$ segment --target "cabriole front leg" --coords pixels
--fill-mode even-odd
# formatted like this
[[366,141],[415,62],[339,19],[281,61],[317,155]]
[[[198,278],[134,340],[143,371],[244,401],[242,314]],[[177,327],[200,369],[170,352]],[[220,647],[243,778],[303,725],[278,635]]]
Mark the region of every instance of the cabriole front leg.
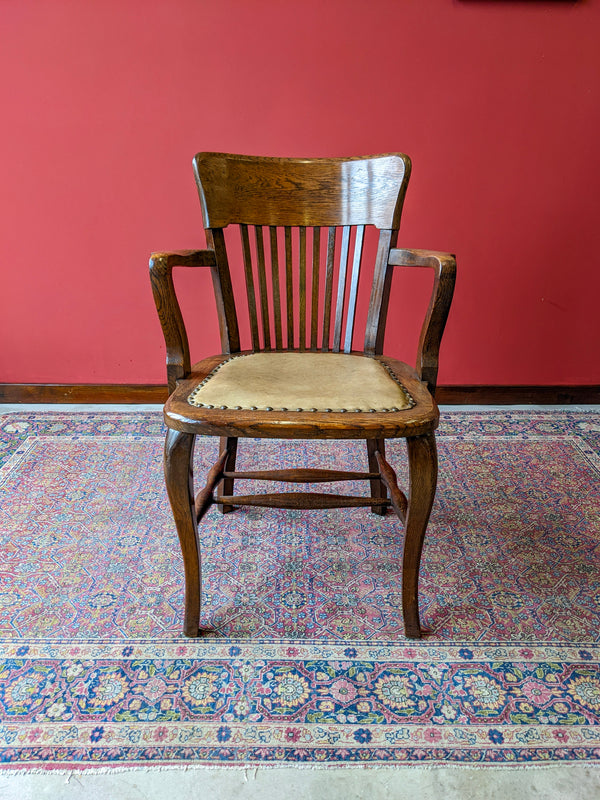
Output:
[[402,596],[405,633],[408,638],[421,638],[418,601],[418,588],[420,561],[425,534],[436,491],[438,466],[435,434],[431,434],[407,439],[407,445],[410,477],[408,504],[405,528],[405,538],[402,573]]
[[184,564],[185,585],[184,636],[197,637],[199,633],[201,594],[201,565],[194,497],[193,476],[193,459],[195,435],[183,433],[169,428],[165,442],[164,467],[166,486],[179,538]]

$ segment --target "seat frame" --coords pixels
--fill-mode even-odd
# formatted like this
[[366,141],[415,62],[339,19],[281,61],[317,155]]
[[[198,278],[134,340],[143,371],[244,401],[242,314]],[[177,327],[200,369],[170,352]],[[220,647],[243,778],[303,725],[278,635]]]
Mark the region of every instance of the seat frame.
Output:
[[[452,254],[396,248],[400,214],[410,171],[410,159],[401,154],[351,159],[278,159],[198,153],[194,161],[208,244],[207,249],[152,253],[149,274],[166,344],[169,397],[164,412],[167,431],[164,462],[166,484],[183,555],[185,579],[184,635],[200,636],[201,564],[198,524],[214,502],[224,514],[244,505],[301,509],[316,509],[365,506],[382,515],[390,506],[405,526],[402,566],[402,605],[406,637],[421,638],[418,597],[419,569],[424,538],[436,490],[438,464],[435,436],[439,415],[434,399],[440,345],[454,290],[456,262]],[[264,350],[339,350],[377,358],[396,376],[415,401],[414,407],[395,412],[354,413],[301,411],[282,412],[192,407],[186,399],[217,365],[234,354]],[[357,472],[321,469],[235,471],[239,437],[291,439],[365,439],[369,471]],[[433,290],[420,335],[416,369],[382,354],[392,275],[395,267],[429,268],[434,272]],[[192,366],[186,330],[174,287],[173,267],[203,267],[212,270],[223,351]],[[380,230],[363,351],[352,350],[362,231],[356,234],[349,294],[344,265],[339,267],[338,294],[332,345],[330,336],[334,227],[343,227],[342,255],[349,264],[349,227],[373,225]],[[252,350],[242,350],[224,231],[233,222],[241,225]],[[234,495],[234,482],[239,479],[301,483],[323,483],[346,480],[369,481],[370,497],[302,491],[247,495]],[[325,317],[317,323],[319,238],[314,234],[311,330],[306,329],[306,226],[329,226]],[[220,454],[200,491],[195,492],[193,472],[194,445],[197,435],[220,437]],[[299,227],[300,265],[299,343],[294,347],[294,308],[290,304],[291,235],[287,233],[292,225]],[[410,480],[406,495],[398,486],[396,474],[385,458],[385,439],[406,439]],[[279,291],[275,226],[286,228],[287,348],[284,344]],[[270,226],[273,267],[271,294],[267,292],[262,226]],[[252,268],[247,225],[255,225],[257,267]],[[258,273],[262,331],[259,324],[253,278]],[[359,199],[353,205],[346,200],[349,193]],[[311,202],[319,206],[311,216]]]

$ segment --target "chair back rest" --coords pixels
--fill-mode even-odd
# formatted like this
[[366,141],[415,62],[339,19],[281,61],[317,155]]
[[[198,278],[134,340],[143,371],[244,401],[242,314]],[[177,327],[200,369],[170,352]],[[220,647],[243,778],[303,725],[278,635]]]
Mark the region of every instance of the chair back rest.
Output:
[[362,261],[365,248],[365,232],[371,227],[379,232],[365,333],[365,352],[381,352],[389,288],[387,261],[390,248],[396,244],[402,206],[410,173],[410,159],[401,153],[358,158],[322,159],[295,159],[200,153],[193,160],[208,244],[217,255],[215,282],[224,353],[240,351],[240,335],[224,229],[239,224],[247,310],[253,350],[352,350]]

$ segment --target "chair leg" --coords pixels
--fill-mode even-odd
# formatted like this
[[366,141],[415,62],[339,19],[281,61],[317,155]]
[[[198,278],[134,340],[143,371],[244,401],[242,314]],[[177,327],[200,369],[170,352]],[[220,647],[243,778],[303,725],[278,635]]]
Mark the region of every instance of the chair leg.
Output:
[[431,433],[426,435],[407,439],[407,445],[410,476],[408,506],[405,527],[405,538],[402,573],[402,596],[405,633],[408,638],[418,639],[422,636],[419,618],[418,595],[419,568],[424,538],[436,490],[438,465],[435,435]]
[[[220,437],[220,455],[226,450],[230,451],[224,465],[224,471],[234,471],[236,462],[237,448],[238,439],[234,437]],[[217,497],[228,496],[234,495],[234,478],[224,478],[217,489]],[[236,507],[231,505],[223,505],[219,504],[218,509],[222,514],[234,511]]]
[[201,565],[195,505],[193,481],[193,458],[195,435],[169,429],[166,437],[164,457],[164,467],[166,486],[178,534],[183,557],[185,578],[184,635],[196,638],[199,634],[201,595]]
[[[366,439],[367,446],[369,470],[371,472],[379,472],[379,467],[375,454],[377,451],[385,458],[385,439]],[[371,498],[384,498],[388,497],[386,488],[380,478],[370,479]],[[376,514],[381,515],[385,515],[387,511],[386,506],[372,506],[371,511]]]

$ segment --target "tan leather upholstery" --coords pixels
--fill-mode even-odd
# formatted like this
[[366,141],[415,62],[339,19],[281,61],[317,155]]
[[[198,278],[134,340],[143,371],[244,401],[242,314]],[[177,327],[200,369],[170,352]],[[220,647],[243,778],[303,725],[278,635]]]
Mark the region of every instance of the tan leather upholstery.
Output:
[[370,357],[338,353],[290,352],[263,352],[231,357],[211,373],[189,396],[188,401],[192,406],[252,410],[325,411],[398,411],[414,406],[412,398],[380,362]]

